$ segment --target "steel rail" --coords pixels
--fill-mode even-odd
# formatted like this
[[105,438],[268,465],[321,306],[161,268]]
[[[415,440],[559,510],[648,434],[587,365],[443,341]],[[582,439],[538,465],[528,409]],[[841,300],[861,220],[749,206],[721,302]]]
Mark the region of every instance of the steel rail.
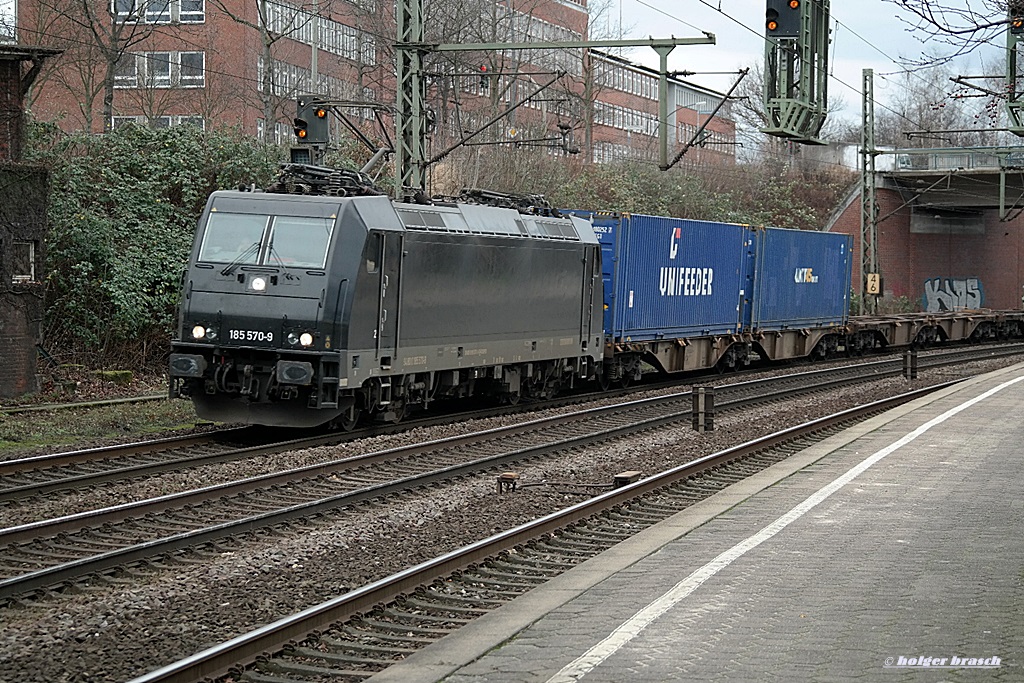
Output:
[[[404,490],[538,456],[557,450],[611,440],[630,434],[677,422],[691,414],[687,399],[690,391],[607,406],[429,442],[412,447],[392,449],[161,497],[0,530],[0,545],[24,542],[134,517],[282,484],[439,449],[449,450],[498,436],[508,436],[609,414],[614,414],[661,404],[685,404],[680,410],[575,437],[490,456],[477,460],[395,480],[389,483],[351,491],[212,526],[135,544],[94,556],[49,567],[0,581],[0,599],[74,580],[84,575],[143,560],[156,555],[206,543],[230,536]],[[891,360],[865,364],[819,370],[768,379],[776,383],[796,383],[792,388],[775,390],[770,398],[778,398],[898,373]],[[768,398],[761,391],[720,404],[718,410],[741,407]],[[764,387],[766,379],[724,386],[720,389],[745,390]],[[859,373],[854,378],[836,379],[837,374]]]
[[[625,424],[600,428],[583,435],[567,437],[417,474],[374,485],[233,520],[138,543],[0,580],[0,599],[6,599],[35,590],[42,590],[86,575],[145,560],[156,555],[201,545],[239,534],[379,498],[415,488],[567,449],[608,441],[678,422],[691,416],[690,391],[591,409],[424,443],[408,448],[398,448],[200,489],[129,504],[0,530],[0,543],[12,544],[112,522],[227,496],[384,461],[440,449],[454,450],[472,443],[544,429],[603,416],[613,416],[653,406],[670,408],[666,413],[629,421]],[[737,408],[765,400],[828,389],[863,377],[837,379],[835,368],[776,378],[777,382],[795,384],[766,396],[761,382],[727,385],[734,390],[748,390],[755,387],[759,390],[720,405],[719,410],[729,406]],[[863,370],[860,365],[837,369],[842,374]],[[866,374],[871,378],[879,376],[875,371]]]
[[[156,555],[196,546],[243,533],[397,493],[566,449],[614,439],[676,422],[690,413],[689,406],[680,410],[574,437],[569,437],[449,466],[328,497],[132,545],[0,580],[0,599],[6,599],[35,590],[40,590],[90,574],[148,559]],[[665,396],[585,411],[421,444],[411,448],[399,448],[333,462],[340,467],[325,469],[318,465],[116,507],[0,530],[0,543],[26,542],[44,534],[51,536],[77,528],[91,527],[128,518],[127,511],[151,513],[158,509],[177,508],[211,498],[293,481],[295,472],[314,470],[325,473],[409,455],[444,447],[450,449],[496,435],[507,436],[529,431],[538,426],[544,428],[574,422],[581,416],[591,418],[598,414],[623,412],[623,405],[632,407],[665,402]],[[672,395],[678,399],[686,394]]]
[[960,382],[956,380],[921,389],[860,406],[774,433],[707,456],[587,500],[560,511],[487,538],[362,587],[134,679],[128,683],[193,683],[201,679],[218,677],[251,663],[261,654],[278,650],[288,642],[302,640],[314,632],[395,599],[435,580],[507,550],[677,482],[749,455],[833,426],[862,419]]
[[0,413],[11,415],[29,412],[49,412],[67,410],[110,406],[115,405],[146,402],[169,399],[166,393],[156,394],[146,395],[113,399],[104,399],[92,401],[84,401],[65,403],[49,403],[29,405],[14,405],[6,407],[0,407]]
[[[169,509],[198,504],[215,497],[222,497],[343,471],[440,449],[457,449],[489,438],[506,437],[575,422],[584,418],[591,418],[668,403],[686,403],[692,392],[679,392],[671,394],[641,399],[548,417],[534,419],[514,425],[494,428],[430,441],[412,446],[403,446],[277,472],[159,497],[6,528],[0,530],[0,545],[29,541],[41,536],[72,532],[88,527],[121,521],[130,516],[154,513]],[[837,383],[830,377],[837,372],[853,372],[859,369],[873,369],[872,373],[863,373],[863,378],[872,379],[898,374],[896,361],[877,361],[871,363],[816,370],[783,376],[730,384],[717,387],[718,392],[742,392],[748,388],[760,391],[773,384],[796,383],[796,388],[777,390],[770,397],[787,396],[819,388],[828,389]],[[280,447],[295,449],[318,446],[335,437],[299,438],[277,444],[241,450],[247,455],[258,455]],[[731,405],[727,400],[717,404],[717,410],[725,410]],[[674,419],[690,413],[688,408],[674,415]],[[751,399],[741,399],[738,408],[748,404]],[[761,400],[769,397],[759,393]]]
[[[334,444],[366,436],[392,433],[412,428],[444,423],[449,416],[433,416],[396,425],[388,424],[373,425],[353,432],[301,437],[257,446],[228,449],[220,453],[175,458],[86,473],[0,489],[0,502],[113,482],[134,477],[150,476],[187,467],[204,466],[293,450]],[[117,446],[111,446],[45,455],[0,462],[0,476],[10,476],[52,467],[70,466],[95,461],[150,453],[157,451],[213,443],[222,438],[245,440],[254,428],[244,427],[223,430],[204,435],[166,438]],[[919,358],[918,369],[948,364],[951,358],[972,358],[977,355],[994,358],[1024,353],[1024,344],[995,349],[956,349],[931,352]],[[552,401],[520,406],[520,410],[535,410],[590,398],[605,398],[679,385],[674,381],[571,397],[561,397]],[[851,367],[867,367],[873,364],[888,371],[879,373],[879,377],[897,375],[902,362],[899,358],[859,364]],[[509,413],[509,407],[470,412],[462,415],[463,419],[475,419]],[[752,385],[767,384],[780,381],[778,376],[743,383]],[[819,370],[797,374],[803,376],[839,370],[834,365],[831,370]]]
[[[129,478],[149,476],[179,469],[227,462],[299,449],[333,445],[361,438],[396,433],[413,429],[450,423],[452,415],[441,414],[395,423],[374,424],[349,432],[334,432],[312,436],[302,436],[261,445],[229,449],[219,453],[188,456],[132,465],[25,484],[0,489],[0,502],[114,482]],[[236,435],[239,440],[247,440],[257,427],[242,427],[186,437],[171,437],[136,443],[65,452],[4,461],[0,461],[0,476],[30,475],[34,471],[71,466],[92,462],[212,443],[219,438]],[[458,417],[464,420],[481,419],[550,408],[596,398],[611,398],[636,392],[678,386],[679,382],[675,381],[595,393],[567,396],[540,402],[524,402],[515,407],[505,406],[459,413]]]

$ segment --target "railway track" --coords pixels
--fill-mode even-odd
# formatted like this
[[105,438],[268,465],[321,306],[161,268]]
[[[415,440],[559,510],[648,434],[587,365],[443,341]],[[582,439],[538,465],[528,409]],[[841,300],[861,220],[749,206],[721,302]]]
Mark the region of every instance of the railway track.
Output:
[[[371,425],[349,433],[331,433],[276,440],[280,432],[249,428],[229,429],[198,436],[175,437],[137,443],[76,451],[0,462],[0,504],[55,492],[102,485],[169,472],[300,449],[331,445],[354,439],[445,423],[451,416],[437,415],[408,421],[398,425],[383,424]],[[996,347],[972,347],[922,354],[918,360],[921,369],[986,358],[1024,353],[1024,343]],[[560,398],[514,408],[502,407],[463,413],[461,419],[480,419],[493,416],[552,407],[594,398],[613,398],[631,393],[673,386],[674,383],[666,382],[610,392]],[[891,376],[901,371],[903,359],[875,360],[878,376]],[[782,379],[770,378],[762,381],[776,383]]]
[[[260,529],[267,529],[472,474],[507,468],[510,464],[691,419],[692,395],[684,392],[526,422],[514,426],[348,458],[143,501],[0,530],[0,599],[10,600],[34,591],[46,591],[83,581],[83,577],[141,563],[172,552],[219,542]],[[807,392],[821,391],[843,384],[855,384],[900,372],[882,362],[854,366],[832,369],[719,387],[719,410],[727,410]]]
[[733,484],[860,421],[952,383],[950,382],[848,410],[725,450],[606,493],[421,564],[328,601],[135,679],[132,683],[182,683],[228,675],[232,681],[361,681],[494,609],[618,543]]

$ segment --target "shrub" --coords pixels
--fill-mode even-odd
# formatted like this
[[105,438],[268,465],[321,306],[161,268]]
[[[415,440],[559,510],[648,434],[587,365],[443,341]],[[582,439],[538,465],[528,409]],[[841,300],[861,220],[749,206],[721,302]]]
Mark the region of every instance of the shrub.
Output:
[[45,346],[55,357],[98,365],[136,366],[162,361],[174,321],[182,275],[198,218],[210,191],[251,183],[266,184],[274,175],[282,152],[232,132],[208,132],[189,126],[161,129],[127,125],[101,137],[85,133],[65,134],[52,125],[38,124],[32,127],[30,161],[49,167],[52,187],[47,244]]

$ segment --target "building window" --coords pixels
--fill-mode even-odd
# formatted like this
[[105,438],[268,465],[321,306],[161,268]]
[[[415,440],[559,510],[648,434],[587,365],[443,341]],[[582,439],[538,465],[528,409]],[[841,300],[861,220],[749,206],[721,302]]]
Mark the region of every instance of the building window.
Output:
[[153,52],[152,53],[126,54],[118,62],[115,73],[115,87],[120,88],[136,87],[141,84],[153,88],[168,88],[172,87],[191,88],[201,88],[205,86],[205,52]]
[[205,52],[183,52],[178,54],[179,72],[179,85],[182,87],[203,87],[205,83]]
[[205,129],[205,119],[200,116],[181,116],[175,118],[177,119],[174,125],[191,126],[197,127],[201,130]]
[[146,5],[146,16],[145,14],[146,23],[171,23],[171,15],[170,0],[150,0]]
[[112,0],[111,10],[115,17],[123,21],[133,19],[139,16],[139,9],[140,0]]
[[153,24],[166,23],[201,23],[205,21],[205,0],[111,0],[111,12],[119,21],[142,21]]
[[19,241],[15,240],[12,245],[12,255],[13,259],[12,268],[12,279],[14,283],[27,283],[36,281],[36,270],[35,266],[36,256],[36,243],[32,241]]
[[265,15],[261,12],[261,22],[269,30],[296,41],[311,45],[313,41],[314,20],[319,30],[319,40],[321,49],[331,52],[347,59],[371,66],[376,65],[376,38],[369,33],[325,17],[317,17],[305,10],[282,2],[267,2]]
[[136,87],[138,83],[138,69],[137,58],[135,54],[127,53],[129,54],[122,54],[115,66],[115,73],[114,77],[115,87]]
[[182,23],[201,23],[205,21],[205,0],[180,0],[179,21]]
[[154,128],[165,128],[181,126],[192,126],[205,130],[205,120],[202,116],[194,115],[182,115],[178,116],[164,115],[149,117],[142,115],[138,116],[112,116],[112,128],[116,129],[128,125],[148,126]]
[[171,87],[171,53],[167,52],[154,52],[145,54],[145,67],[146,85],[150,87]]

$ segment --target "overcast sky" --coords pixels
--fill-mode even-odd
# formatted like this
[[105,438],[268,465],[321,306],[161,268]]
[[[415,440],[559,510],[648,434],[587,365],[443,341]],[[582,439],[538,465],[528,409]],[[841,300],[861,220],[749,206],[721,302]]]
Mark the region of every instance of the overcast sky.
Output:
[[0,41],[13,38],[13,27],[15,24],[15,0],[0,0]]
[[[766,0],[611,0],[611,22],[617,25],[620,15],[627,37],[697,37],[704,31],[715,34],[716,44],[712,46],[682,46],[675,48],[669,57],[669,69],[699,72],[734,71],[763,59]],[[882,103],[896,86],[901,68],[897,62],[900,57],[919,57],[926,47],[908,30],[908,25],[897,18],[897,6],[880,0],[840,0],[831,2],[832,45],[830,52],[830,72],[829,95],[841,97],[847,104],[842,117],[860,120],[862,72],[866,67],[875,70],[875,98]],[[689,79],[724,92],[731,86],[734,76],[697,75]],[[658,57],[652,48],[643,48],[632,52],[628,58],[652,67],[658,67]],[[964,76],[981,74],[981,60],[976,57],[969,61],[958,63],[957,68]]]

